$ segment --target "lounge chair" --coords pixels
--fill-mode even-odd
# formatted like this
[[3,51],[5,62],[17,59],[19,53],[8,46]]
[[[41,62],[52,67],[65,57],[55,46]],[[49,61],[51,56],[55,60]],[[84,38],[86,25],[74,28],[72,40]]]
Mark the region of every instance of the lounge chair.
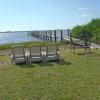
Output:
[[31,47],[30,45],[29,54],[29,58],[28,56],[29,63],[34,62],[41,62],[42,60],[42,59],[41,46],[39,45],[32,45]]
[[58,49],[58,45],[56,44],[48,44],[46,47],[46,59],[47,61],[58,60],[59,62],[60,58],[59,51]]
[[25,63],[23,62],[27,63],[27,54],[26,56],[24,46],[20,46],[16,45],[18,46],[13,46],[12,49],[12,53],[11,58],[12,64],[13,62],[16,63]]

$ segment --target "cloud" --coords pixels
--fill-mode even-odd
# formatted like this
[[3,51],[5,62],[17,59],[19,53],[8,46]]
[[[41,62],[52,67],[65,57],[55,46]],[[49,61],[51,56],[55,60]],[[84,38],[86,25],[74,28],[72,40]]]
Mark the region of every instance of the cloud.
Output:
[[93,16],[90,14],[81,14],[80,17],[83,18],[89,18]]
[[78,13],[81,18],[92,18],[94,16],[89,12],[88,8],[84,7],[79,7],[78,9]]
[[79,8],[78,9],[78,10],[83,11],[83,10],[87,10],[89,8],[81,7]]

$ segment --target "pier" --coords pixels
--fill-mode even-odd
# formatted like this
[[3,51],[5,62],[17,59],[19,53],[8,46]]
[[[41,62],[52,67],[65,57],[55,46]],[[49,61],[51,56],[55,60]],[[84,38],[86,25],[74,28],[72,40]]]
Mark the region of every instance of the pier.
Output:
[[47,30],[33,31],[31,32],[32,36],[37,37],[35,38],[39,38],[43,41],[49,41],[51,43],[52,42],[56,42],[54,43],[59,42],[61,42],[61,44],[64,40],[65,43],[69,43],[70,47],[70,52],[73,50],[75,54],[75,48],[80,47],[84,48],[84,49],[86,53],[87,48],[88,49],[90,53],[90,49],[93,48],[100,48],[100,46],[96,44],[90,42],[92,41],[88,40],[88,42],[85,37],[85,39],[81,39],[79,36],[79,38],[75,38],[71,36],[71,30],[69,29],[61,30],[63,29],[59,30],[61,29],[57,30]]
[[56,44],[57,41],[61,41],[61,43],[64,39],[65,38],[70,37],[71,32],[70,34],[71,30],[69,29],[62,30],[58,29],[60,30],[47,30],[33,31],[31,32],[32,36],[37,37],[35,38],[39,38],[44,41],[55,42]]

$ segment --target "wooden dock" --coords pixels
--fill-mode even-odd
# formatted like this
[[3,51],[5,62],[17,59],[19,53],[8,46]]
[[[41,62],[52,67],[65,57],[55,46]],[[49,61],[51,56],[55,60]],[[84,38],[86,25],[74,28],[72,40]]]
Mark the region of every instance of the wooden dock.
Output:
[[[33,36],[40,39],[44,41],[54,42],[61,41],[62,43],[63,40],[70,43],[71,45],[75,45],[76,47],[76,45],[81,46],[85,48],[100,48],[100,46],[92,43],[91,44],[89,40],[88,42],[86,41],[75,38],[73,38],[69,35],[71,35],[71,30],[70,29],[66,29],[66,30],[47,30],[33,31],[31,32],[32,36]],[[65,33],[63,32],[65,31]]]
[[[64,30],[44,30],[36,31],[32,31],[32,36],[37,37],[35,38],[39,38],[44,41],[51,41],[49,42],[55,41],[53,42],[61,41],[62,42],[64,36],[68,37],[67,36],[71,33],[70,32],[69,30],[71,29],[68,29]],[[65,32],[64,33],[64,31],[65,31]]]

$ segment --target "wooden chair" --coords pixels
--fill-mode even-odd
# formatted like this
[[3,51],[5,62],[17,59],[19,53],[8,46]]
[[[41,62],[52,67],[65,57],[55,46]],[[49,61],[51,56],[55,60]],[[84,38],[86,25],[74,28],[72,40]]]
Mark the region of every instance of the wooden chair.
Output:
[[24,63],[24,61],[27,65],[27,56],[25,51],[24,46],[16,45],[17,46],[12,46],[12,50],[11,61],[14,63]]
[[58,60],[59,61],[60,60],[60,56],[58,46],[57,44],[48,44],[46,47],[46,59],[47,61]]
[[29,57],[28,55],[28,60],[30,63],[33,62],[41,62],[42,60],[42,55],[41,46],[39,45],[31,45],[29,49],[29,55],[28,53]]

